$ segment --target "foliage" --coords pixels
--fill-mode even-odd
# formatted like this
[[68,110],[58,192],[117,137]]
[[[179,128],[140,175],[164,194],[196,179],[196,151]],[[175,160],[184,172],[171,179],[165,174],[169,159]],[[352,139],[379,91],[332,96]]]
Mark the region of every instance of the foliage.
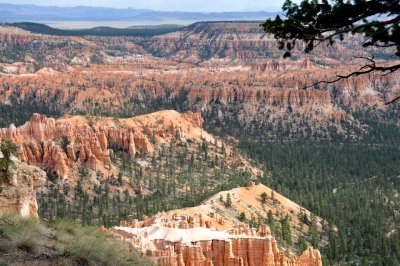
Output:
[[244,212],[241,212],[238,218],[239,221],[244,222],[246,221],[246,216]]
[[120,241],[117,246],[114,236],[107,233],[100,233],[96,227],[83,227],[71,220],[60,220],[49,226],[55,230],[55,237],[65,244],[62,248],[62,252],[63,256],[71,258],[76,261],[81,265],[93,264],[98,265],[151,265],[151,263],[145,259],[140,258],[139,255],[126,244],[121,242]]
[[260,197],[261,199],[262,206],[263,205],[265,205],[267,201],[268,196],[267,195],[265,192],[263,192]]
[[292,238],[290,226],[289,221],[289,217],[287,214],[286,216],[280,219],[282,239],[289,245],[293,244],[292,243]]
[[[28,260],[33,263],[37,260],[41,264],[48,262],[53,265],[111,265],[153,265],[150,261],[142,257],[133,250],[126,244],[117,240],[111,235],[107,233],[100,233],[96,227],[82,227],[75,222],[68,220],[59,220],[55,223],[49,224],[42,223],[34,219],[25,219],[15,216],[0,216],[0,263],[9,263],[13,265],[22,254]],[[9,256],[2,256],[7,253]]]
[[[283,6],[283,10],[286,18],[284,20],[278,15],[274,20],[268,19],[263,25],[266,32],[273,33],[279,44],[279,48],[285,51],[284,57],[291,57],[291,52],[296,46],[296,41],[300,40],[305,42],[305,52],[309,53],[316,47],[325,42],[332,46],[338,40],[343,41],[347,33],[360,34],[364,37],[363,47],[375,47],[394,48],[393,53],[400,58],[400,2],[397,0],[355,0],[349,1],[335,0],[331,1],[325,0],[304,0],[299,4],[295,4],[290,0],[286,0]],[[338,75],[336,80],[326,82],[331,83],[343,78],[369,73],[374,71],[389,72],[393,72],[400,69],[400,64],[396,63],[389,65],[377,65],[373,57],[369,57],[367,63],[360,69],[348,75]]]
[[228,193],[226,197],[226,199],[225,206],[228,207],[228,208],[232,206],[232,201],[230,193]]
[[0,103],[0,127],[7,127],[11,124],[15,124],[15,126],[19,126],[25,123],[30,118],[33,113],[38,113],[46,115],[51,115],[56,118],[59,114],[59,112],[54,110],[50,111],[46,106],[36,105],[29,103],[25,102],[20,104],[16,103],[12,105],[8,105]]
[[38,223],[38,222],[32,219],[22,219],[15,216],[4,216],[0,218],[0,229],[1,235],[9,241],[2,240],[0,246],[0,250],[4,252],[17,248],[27,252],[34,252],[37,247],[39,237],[43,229]]
[[17,147],[12,141],[8,140],[0,140],[0,150],[3,156],[0,160],[0,177],[4,178],[7,180],[11,178],[10,168],[13,162],[12,163],[11,156],[18,154],[17,153]]
[[[99,173],[93,178],[94,173],[85,167],[78,167],[79,178],[75,188],[68,185],[54,184],[47,191],[38,194],[39,212],[43,219],[50,221],[66,217],[80,221],[84,225],[98,225],[102,224],[106,226],[118,225],[120,221],[132,219],[142,219],[144,215],[149,216],[162,211],[198,205],[204,200],[221,191],[247,185],[251,178],[251,174],[241,169],[238,164],[228,164],[231,155],[224,155],[223,150],[213,143],[207,143],[204,141],[185,143],[177,141],[170,146],[164,145],[155,146],[156,150],[152,156],[140,154],[133,161],[126,152],[119,149],[114,149],[112,161],[118,169],[118,175],[103,176]],[[232,204],[231,194],[221,198],[223,204]],[[144,161],[148,162],[147,166],[140,163]],[[99,182],[91,182],[95,177]],[[142,193],[143,189],[152,193]]]
[[68,151],[67,150],[69,143],[70,145],[70,140],[67,138],[69,137],[63,136],[61,142],[61,147],[65,154],[66,152],[66,155]]
[[290,56],[290,51],[295,48],[295,44],[297,40],[302,40],[306,43],[305,52],[310,52],[322,42],[327,41],[331,46],[335,41],[335,37],[339,37],[339,41],[345,38],[345,33],[362,33],[365,37],[364,47],[371,46],[392,46],[397,48],[396,55],[400,57],[400,40],[398,36],[400,35],[400,3],[396,0],[375,0],[369,1],[365,0],[349,1],[334,0],[334,1],[303,0],[300,4],[295,4],[291,0],[287,0],[283,6],[283,10],[287,19],[282,19],[278,15],[274,20],[269,19],[263,24],[266,31],[274,34],[279,41],[279,47],[287,51],[285,55]]
[[[356,264],[365,260],[369,261],[374,265],[392,265],[393,260],[399,260],[400,254],[397,244],[400,240],[400,235],[395,228],[400,227],[400,217],[398,213],[400,206],[400,201],[398,197],[400,184],[400,156],[397,143],[393,138],[385,139],[380,138],[375,142],[371,141],[367,143],[357,142],[320,142],[316,141],[290,142],[264,142],[260,143],[242,142],[241,147],[260,163],[267,166],[270,174],[261,178],[261,182],[267,185],[296,202],[327,221],[321,234],[316,230],[315,217],[307,217],[304,213],[300,213],[300,220],[304,223],[310,225],[310,230],[307,234],[311,239],[311,244],[321,249],[322,255],[326,257],[328,264],[352,262]],[[267,222],[273,231],[277,229],[276,222],[271,213],[268,213]],[[328,245],[324,248],[320,243],[323,238],[328,239]],[[300,245],[304,245],[303,240],[298,238]],[[281,226],[285,225],[285,221],[281,219]]]

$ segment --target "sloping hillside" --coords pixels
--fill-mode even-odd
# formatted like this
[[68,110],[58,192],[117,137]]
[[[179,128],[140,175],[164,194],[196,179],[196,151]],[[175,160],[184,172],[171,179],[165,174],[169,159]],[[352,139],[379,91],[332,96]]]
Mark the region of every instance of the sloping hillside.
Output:
[[[304,219],[313,215],[295,203],[261,184],[257,185],[251,182],[249,187],[241,187],[218,193],[196,207],[174,210],[157,214],[140,222],[136,220],[121,222],[120,226],[111,228],[111,232],[136,247],[149,257],[153,257],[158,265],[193,265],[193,263],[219,266],[226,265],[264,265],[268,266],[283,265],[290,262],[292,266],[310,265],[320,266],[322,262],[319,252],[311,247],[307,248],[307,243],[298,244],[300,239],[310,235],[310,226],[320,229],[321,219],[315,216],[309,225]],[[294,257],[294,252],[301,255]]]
[[[279,241],[293,251],[299,248],[297,244],[293,245],[285,245],[289,242],[294,243],[299,243],[299,238],[305,238],[307,242],[311,242],[311,231],[316,230],[317,232],[322,230],[322,219],[314,215],[309,211],[289,199],[274,191],[262,184],[255,185],[253,182],[247,187],[239,187],[226,191],[222,191],[216,194],[195,207],[173,210],[161,214],[156,218],[164,218],[172,220],[174,216],[185,215],[194,217],[201,215],[203,223],[209,223],[211,227],[221,230],[233,229],[237,224],[246,223],[253,227],[258,227],[263,224],[268,224],[271,228],[272,233]],[[290,238],[283,237],[282,226],[285,222],[290,228]],[[144,225],[150,225],[154,222],[155,216],[143,222]]]

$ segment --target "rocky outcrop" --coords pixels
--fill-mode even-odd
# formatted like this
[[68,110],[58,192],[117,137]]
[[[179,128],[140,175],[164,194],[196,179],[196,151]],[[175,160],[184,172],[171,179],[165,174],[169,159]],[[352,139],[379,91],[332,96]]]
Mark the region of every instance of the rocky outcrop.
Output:
[[227,105],[234,102],[243,101],[251,103],[259,103],[264,102],[269,106],[275,106],[284,108],[288,106],[294,106],[292,107],[308,105],[311,107],[313,105],[331,105],[332,101],[330,94],[326,91],[314,90],[307,90],[285,89],[287,90],[268,88],[252,88],[254,89],[246,88],[239,89],[233,88],[227,88],[223,89],[210,89],[192,90],[190,94],[189,102],[196,102],[204,107],[213,102],[217,101]]
[[29,32],[26,31],[18,28],[12,27],[0,27],[0,42],[5,42],[11,45],[16,46],[30,42],[34,40],[35,36]]
[[320,252],[310,247],[299,257],[295,256],[287,257],[283,252],[278,249],[276,241],[272,236],[268,226],[264,225],[258,231],[250,228],[246,225],[242,224],[235,226],[232,230],[218,231],[210,228],[209,225],[203,226],[200,218],[189,220],[187,216],[183,215],[181,216],[174,216],[172,220],[168,220],[157,217],[152,225],[144,227],[137,227],[138,223],[122,223],[121,226],[112,228],[111,232],[122,239],[129,242],[136,248],[143,251],[148,256],[153,257],[158,265],[173,266],[199,265],[218,266],[232,266],[236,265],[257,266],[261,265],[268,266],[279,266],[283,265],[292,266],[321,266],[322,262]]
[[[313,216],[317,230],[322,232],[322,219],[279,193],[262,184],[255,184],[251,182],[248,187],[240,187],[227,191],[222,191],[203,201],[201,205],[193,207],[167,211],[158,214],[157,218],[161,220],[166,227],[173,227],[187,229],[199,227],[212,228],[219,230],[230,230],[242,222],[238,217],[244,215],[245,219],[257,221],[261,223],[260,217],[267,217],[269,212],[271,212],[275,220],[279,220],[283,217],[288,217],[292,234],[291,236],[294,243],[298,241],[299,236],[303,236],[306,241],[310,240],[309,236],[304,235],[304,232],[309,232],[311,229],[311,223],[306,223],[300,219],[305,216],[310,222]],[[148,227],[155,223],[155,217],[149,217],[140,222],[137,221],[121,224],[121,226],[134,227]],[[231,199],[231,207],[224,204],[228,194]],[[261,197],[264,193],[266,200],[262,204]],[[176,222],[176,217],[186,217]],[[323,239],[321,243],[326,243]],[[297,252],[295,248],[291,250]]]
[[250,64],[252,69],[252,70],[261,71],[268,71],[275,70],[282,71],[289,70],[302,69],[306,70],[313,69],[313,64],[309,58],[305,58],[297,61],[289,60],[270,60],[266,62],[262,62]]
[[3,179],[0,175],[0,214],[5,213],[12,213],[21,215],[23,217],[27,217],[38,218],[38,207],[36,199],[36,193],[45,183],[47,178],[46,173],[37,167],[27,165],[16,160],[15,159],[11,172],[12,176],[10,180]]
[[204,121],[200,113],[188,112],[182,114],[183,118],[200,128],[203,126]]
[[111,161],[110,156],[114,150],[122,150],[128,152],[132,159],[139,153],[152,154],[154,150],[151,140],[160,143],[169,143],[172,138],[199,139],[204,137],[209,139],[213,138],[199,127],[204,122],[199,114],[191,113],[181,115],[174,111],[162,111],[157,113],[126,119],[98,118],[87,118],[79,116],[66,117],[57,120],[35,113],[26,124],[18,128],[12,125],[8,128],[0,129],[0,138],[12,140],[19,146],[19,156],[22,161],[39,166],[47,171],[50,175],[63,180],[69,177],[70,172],[77,169],[79,165],[84,164],[95,170],[108,167]]
[[[257,22],[198,22],[184,28],[179,31],[155,37],[135,40],[133,41],[139,44],[149,53],[155,56],[166,57],[180,62],[197,63],[206,61],[212,59],[220,59],[237,60],[249,63],[260,62],[264,62],[268,58],[278,58],[282,57],[282,53],[278,48],[278,44],[272,35],[265,33],[262,26]],[[320,45],[314,49],[312,55],[322,61],[328,57],[338,60],[346,60],[347,62],[354,59],[354,48],[360,48],[359,44],[362,40],[362,36],[345,36],[346,42],[336,42],[334,46]],[[305,43],[297,42],[292,53],[296,56],[304,56]],[[394,53],[388,49],[382,49],[382,52]],[[306,63],[303,67],[307,68],[312,65]],[[277,66],[270,65],[271,69]]]

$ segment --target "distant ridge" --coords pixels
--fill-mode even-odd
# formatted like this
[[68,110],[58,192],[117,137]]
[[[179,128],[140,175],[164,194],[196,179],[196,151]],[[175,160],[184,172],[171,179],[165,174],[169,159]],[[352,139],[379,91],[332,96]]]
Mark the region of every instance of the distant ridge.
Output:
[[165,34],[172,32],[177,31],[184,27],[177,25],[168,25],[148,26],[134,27],[124,28],[102,27],[96,27],[88,29],[78,29],[72,30],[55,28],[44,24],[31,22],[18,22],[16,23],[7,23],[3,25],[7,26],[11,26],[23,29],[30,32],[38,34],[52,35],[59,36],[126,36],[130,37],[134,36],[139,37],[148,37]]
[[[112,36],[141,37],[149,37],[166,34],[178,31],[197,31],[202,30],[213,25],[223,24],[232,25],[260,24],[263,21],[247,21],[244,20],[240,21],[199,21],[186,26],[170,24],[139,26],[134,26],[123,28],[117,28],[105,26],[89,28],[87,29],[64,29],[53,27],[40,23],[30,22],[0,23],[0,25],[15,27],[34,33],[39,34],[61,36]],[[262,32],[261,26],[258,30]]]
[[158,11],[143,9],[133,9],[131,8],[121,9],[98,7],[87,7],[85,6],[71,7],[41,6],[35,5],[21,5],[0,3],[0,22],[13,22],[30,21],[34,22],[69,21],[133,21],[141,22],[150,21],[183,21],[187,22],[204,21],[239,20],[265,20],[266,18],[276,16],[280,12],[255,11],[257,12],[170,12]]

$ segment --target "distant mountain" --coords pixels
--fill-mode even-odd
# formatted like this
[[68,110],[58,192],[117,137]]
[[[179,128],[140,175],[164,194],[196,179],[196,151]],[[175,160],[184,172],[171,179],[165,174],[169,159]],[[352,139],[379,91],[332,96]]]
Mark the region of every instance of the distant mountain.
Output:
[[18,22],[14,23],[5,23],[4,25],[12,26],[26,30],[33,33],[49,35],[66,36],[127,36],[146,37],[160,35],[180,30],[185,26],[177,25],[169,25],[147,26],[134,26],[127,28],[99,27],[90,28],[86,29],[62,29],[51,27],[47,25],[39,23],[29,22]]
[[169,20],[190,22],[196,21],[237,20],[262,20],[266,18],[276,16],[278,12],[268,12],[264,11],[254,12],[212,12],[208,13],[200,12],[168,12],[129,8],[125,9],[121,9],[97,7],[88,7],[84,6],[72,7],[41,6],[33,5],[20,5],[0,3],[0,22],[8,22],[31,21],[37,22],[62,21],[141,21],[165,21]]
[[82,6],[74,7],[40,6],[34,5],[20,5],[0,3],[0,21],[6,22],[27,21],[90,21],[113,20],[121,20],[130,19],[134,17],[150,11],[151,10],[131,9],[120,9],[96,7],[86,7]]

